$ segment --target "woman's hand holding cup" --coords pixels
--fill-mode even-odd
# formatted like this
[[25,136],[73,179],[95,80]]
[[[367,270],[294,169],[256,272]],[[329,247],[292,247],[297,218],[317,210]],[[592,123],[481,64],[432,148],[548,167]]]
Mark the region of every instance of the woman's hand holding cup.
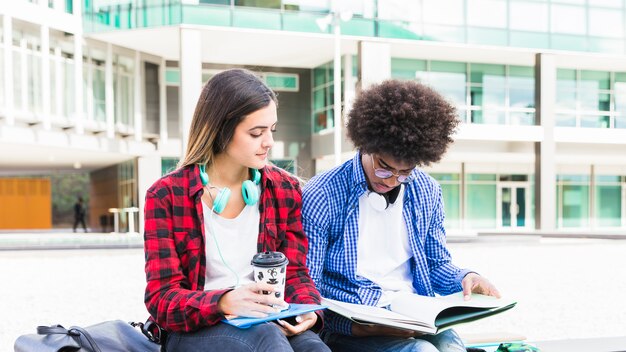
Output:
[[248,284],[237,288],[224,294],[218,302],[218,308],[223,315],[233,315],[237,316],[262,318],[272,313],[276,313],[282,310],[287,304],[282,298],[278,298],[273,294],[263,294],[263,292],[278,292],[279,288],[274,285],[267,284],[267,283],[258,282]]

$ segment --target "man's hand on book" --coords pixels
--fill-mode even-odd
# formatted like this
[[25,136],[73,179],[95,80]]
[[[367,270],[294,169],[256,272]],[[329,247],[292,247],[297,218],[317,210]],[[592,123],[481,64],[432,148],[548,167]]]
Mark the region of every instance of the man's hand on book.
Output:
[[352,325],[352,335],[357,337],[374,336],[392,336],[396,337],[407,338],[414,337],[422,335],[422,333],[410,330],[394,328],[381,325],[366,325],[354,323]]
[[476,273],[470,272],[464,277],[462,281],[463,295],[465,300],[470,300],[471,296],[471,293],[477,293],[497,297],[495,298],[500,298],[501,296],[499,292],[494,285],[490,283],[487,279],[481,276]]
[[283,333],[287,336],[292,336],[300,334],[304,332],[314,326],[317,320],[317,315],[313,312],[309,312],[295,317],[295,324],[292,324],[284,320],[277,320],[279,326]]

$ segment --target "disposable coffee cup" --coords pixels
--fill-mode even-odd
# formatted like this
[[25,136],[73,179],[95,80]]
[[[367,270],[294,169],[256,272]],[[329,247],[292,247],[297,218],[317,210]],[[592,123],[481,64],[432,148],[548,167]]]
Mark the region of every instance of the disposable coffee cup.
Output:
[[[251,262],[254,270],[254,278],[257,283],[264,283],[272,285],[276,287],[274,294],[276,298],[284,299],[284,295],[286,276],[286,270],[288,262],[289,262],[286,256],[281,252],[268,251],[255,254]],[[271,292],[264,291],[263,294],[268,294]]]

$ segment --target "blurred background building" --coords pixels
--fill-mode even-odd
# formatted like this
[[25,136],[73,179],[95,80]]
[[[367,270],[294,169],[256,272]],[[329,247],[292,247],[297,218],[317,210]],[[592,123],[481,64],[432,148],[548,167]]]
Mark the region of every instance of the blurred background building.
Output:
[[[109,208],[142,208],[144,191],[161,175],[173,169],[181,154],[195,104],[203,83],[218,71],[237,66],[253,69],[279,94],[279,126],[271,159],[275,164],[307,178],[353,156],[354,149],[335,125],[339,109],[348,110],[359,89],[387,78],[419,80],[439,90],[456,105],[462,124],[455,138],[456,142],[442,161],[426,170],[443,185],[448,229],[455,231],[626,230],[626,2],[622,0],[144,0],[15,0],[0,3],[0,229],[49,228],[62,223],[51,216],[56,199],[87,196],[90,227],[98,229],[108,220]],[[85,187],[68,191],[55,185],[78,174]],[[141,224],[141,212],[122,215],[123,226],[131,215]]]

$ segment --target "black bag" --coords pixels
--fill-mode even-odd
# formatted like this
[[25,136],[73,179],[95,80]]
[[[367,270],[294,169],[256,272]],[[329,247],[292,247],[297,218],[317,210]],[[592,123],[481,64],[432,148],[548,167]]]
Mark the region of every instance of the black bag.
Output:
[[[161,350],[157,338],[145,329],[143,323],[127,323],[120,320],[104,322],[83,328],[75,326],[65,329],[62,325],[42,326],[37,327],[37,334],[29,334],[20,336],[15,342],[14,347],[15,352],[76,352],[157,352]],[[140,326],[141,332],[134,327]]]

